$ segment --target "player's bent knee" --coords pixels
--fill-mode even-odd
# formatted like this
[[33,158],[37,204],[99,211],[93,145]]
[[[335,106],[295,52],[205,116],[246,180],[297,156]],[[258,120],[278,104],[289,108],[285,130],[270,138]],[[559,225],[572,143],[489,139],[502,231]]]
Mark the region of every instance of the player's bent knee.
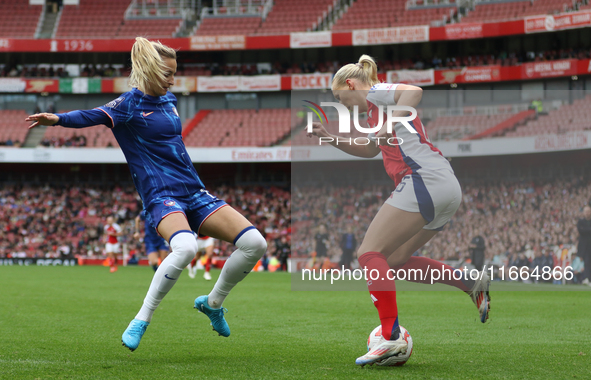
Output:
[[251,258],[255,260],[259,260],[267,250],[267,243],[265,239],[261,234],[256,228],[250,228],[243,232],[241,236],[236,239],[235,244],[240,250],[244,252],[245,256]]
[[176,255],[184,262],[186,262],[185,266],[188,265],[195,256],[198,250],[198,245],[196,240],[192,231],[188,231],[182,230],[173,235],[170,241],[170,246],[172,250],[172,254]]

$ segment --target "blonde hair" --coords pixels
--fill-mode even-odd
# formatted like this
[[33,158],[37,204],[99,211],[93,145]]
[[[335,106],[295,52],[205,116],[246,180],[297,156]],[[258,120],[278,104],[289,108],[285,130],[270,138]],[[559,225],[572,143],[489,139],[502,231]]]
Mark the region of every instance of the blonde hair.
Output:
[[359,59],[358,63],[351,63],[340,68],[333,78],[331,87],[333,91],[346,85],[346,80],[352,78],[357,79],[368,85],[372,86],[379,83],[377,75],[377,66],[373,58],[364,54]]
[[161,87],[160,83],[166,81],[166,72],[168,69],[165,64],[163,58],[171,58],[176,60],[176,50],[164,45],[157,41],[149,41],[142,37],[137,37],[131,51],[132,69],[129,80],[129,86],[138,88],[144,92],[148,90],[158,93]]

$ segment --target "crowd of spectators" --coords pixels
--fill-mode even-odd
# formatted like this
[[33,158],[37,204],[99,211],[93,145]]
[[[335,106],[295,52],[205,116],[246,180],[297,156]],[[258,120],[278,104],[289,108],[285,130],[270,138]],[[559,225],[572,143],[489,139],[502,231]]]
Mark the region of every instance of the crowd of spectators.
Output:
[[55,137],[51,138],[43,138],[39,143],[40,146],[47,147],[83,147],[87,146],[87,138],[83,135],[77,135],[75,134],[68,138],[59,138]]
[[[591,197],[591,181],[578,178],[525,181],[488,181],[462,182],[463,200],[457,213],[441,232],[417,253],[430,258],[465,263],[470,257],[470,242],[477,235],[485,237],[485,263],[498,267],[527,267],[529,271],[559,265],[563,249],[574,254],[578,236],[576,226],[584,206]],[[51,257],[83,255],[101,257],[103,253],[102,227],[107,216],[114,215],[123,229],[122,240],[129,250],[143,251],[143,245],[133,239],[134,219],[141,207],[136,191],[132,186],[110,188],[76,184],[65,186],[5,186],[0,191],[0,231],[7,238],[0,240],[0,257]],[[319,186],[294,187],[292,191],[274,187],[219,186],[211,188],[212,192],[238,210],[266,236],[269,243],[268,257],[285,262],[290,253],[293,257],[308,258],[315,252],[316,236],[321,228],[327,235],[327,256],[334,264],[341,260],[343,235],[348,232],[354,234],[354,239],[359,245],[372,219],[392,190],[390,185],[337,186],[326,183]],[[216,241],[215,256],[227,256],[235,249],[230,243]],[[581,261],[573,256],[570,262],[581,271]]]
[[[0,258],[9,257],[30,257],[43,258],[62,257],[66,251],[68,256],[84,255],[102,257],[104,247],[103,226],[107,216],[113,215],[124,231],[121,240],[128,250],[137,250],[145,255],[143,244],[133,239],[134,227],[134,219],[142,208],[136,190],[132,186],[111,188],[74,184],[66,186],[4,186],[0,191],[0,232],[7,238],[0,239]],[[232,187],[223,186],[209,189],[214,194],[223,199],[248,218],[270,241],[268,255],[276,255],[275,242],[287,237],[291,234],[290,217],[290,201],[289,192],[275,187]],[[231,244],[216,241],[215,254],[219,256],[228,256],[235,249]]]
[[[54,68],[53,66],[41,65],[40,67],[31,64],[23,65],[15,63],[4,65],[0,70],[0,77],[17,77],[34,78],[38,77],[45,78],[66,78],[70,76],[69,72],[62,67],[61,65]],[[81,68],[79,76],[82,77],[116,77],[128,74],[128,71],[124,71],[107,64],[101,65],[88,64]]]
[[[458,211],[446,227],[420,250],[418,254],[439,260],[446,260],[464,263],[470,259],[470,241],[479,235],[485,238],[485,263],[498,267],[515,265],[532,269],[538,266],[557,265],[562,248],[574,253],[578,239],[577,220],[582,217],[583,208],[591,198],[591,181],[572,177],[570,180],[560,179],[516,182],[510,181],[482,181],[462,183],[463,200]],[[357,241],[361,242],[369,224],[393,189],[386,185],[340,186],[323,184],[315,187],[294,187],[292,213],[294,230],[293,235],[292,253],[294,257],[309,257],[316,250],[314,237],[318,232],[321,225],[325,225],[329,235],[328,256],[333,263],[339,263],[341,240],[348,227],[352,227]]]
[[22,146],[22,143],[19,139],[13,140],[9,138],[10,139],[8,139],[4,141],[0,141],[0,147],[17,147],[17,148]]
[[[512,66],[528,62],[536,62],[575,58],[576,59],[584,59],[591,58],[591,49],[574,49],[570,48],[537,52],[510,52],[502,51],[497,54],[488,54],[440,57],[436,55],[429,59],[418,56],[414,58],[383,60],[377,61],[379,73],[384,73],[390,70],[415,69],[419,70],[432,68],[437,69],[456,69],[469,66],[487,66],[491,65]],[[179,61],[177,76],[187,76],[200,75],[204,76],[219,75],[225,76],[242,75],[317,73],[334,73],[347,62],[336,61],[295,63],[291,62],[276,62],[268,66],[264,65],[260,67],[252,63],[239,64],[197,63]],[[12,63],[0,69],[0,77],[68,77],[69,73],[61,67],[55,69],[51,66],[38,68],[33,65],[20,65]],[[80,77],[110,77],[129,76],[130,67],[120,69],[107,64],[101,65],[87,64],[80,71]]]

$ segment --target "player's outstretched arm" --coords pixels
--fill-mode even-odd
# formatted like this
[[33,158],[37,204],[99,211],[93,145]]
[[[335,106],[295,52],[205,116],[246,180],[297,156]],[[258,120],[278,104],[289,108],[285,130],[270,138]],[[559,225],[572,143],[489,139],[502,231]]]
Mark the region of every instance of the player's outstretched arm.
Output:
[[327,132],[322,124],[318,122],[313,122],[313,128],[312,133],[308,133],[308,136],[314,135],[318,137],[326,137],[331,138],[328,143],[333,146],[348,154],[359,157],[368,158],[372,158],[379,154],[381,150],[377,146],[373,144],[361,145],[349,144],[341,142],[337,144],[339,136],[333,135]]
[[111,128],[115,126],[113,120],[105,111],[98,109],[73,111],[72,112],[56,114],[46,113],[41,113],[28,116],[24,121],[32,122],[28,129],[41,125],[51,126],[57,124],[67,128],[83,128],[102,124]]

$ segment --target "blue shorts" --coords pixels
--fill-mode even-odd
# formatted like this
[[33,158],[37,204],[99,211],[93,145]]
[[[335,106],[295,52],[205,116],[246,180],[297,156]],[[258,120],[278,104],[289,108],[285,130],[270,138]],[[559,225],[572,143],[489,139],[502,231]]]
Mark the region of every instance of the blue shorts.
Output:
[[158,235],[157,231],[147,223],[146,224],[144,242],[146,251],[146,255],[153,252],[157,252],[161,250],[168,251],[169,247],[165,239]]
[[146,208],[147,214],[146,220],[157,228],[163,218],[173,213],[183,213],[187,219],[190,227],[193,231],[199,233],[201,226],[206,219],[216,211],[222,207],[227,206],[227,203],[210,194],[207,190],[203,189],[194,195],[183,197],[162,197],[151,200]]

